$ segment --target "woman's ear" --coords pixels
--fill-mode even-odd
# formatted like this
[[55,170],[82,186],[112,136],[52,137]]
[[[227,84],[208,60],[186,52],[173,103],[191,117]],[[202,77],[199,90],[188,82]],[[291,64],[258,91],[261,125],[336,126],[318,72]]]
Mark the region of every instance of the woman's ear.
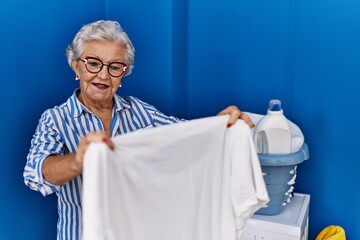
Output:
[[77,75],[78,75],[77,71],[78,61],[77,61],[73,59],[71,62],[71,67],[75,73]]

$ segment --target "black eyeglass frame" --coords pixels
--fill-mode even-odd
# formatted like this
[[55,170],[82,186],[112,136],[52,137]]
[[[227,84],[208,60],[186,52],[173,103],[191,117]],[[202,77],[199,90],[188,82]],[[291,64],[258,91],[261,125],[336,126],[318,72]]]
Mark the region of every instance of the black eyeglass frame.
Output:
[[[122,62],[112,62],[108,64],[103,63],[100,59],[93,57],[86,56],[84,59],[79,58],[77,59],[83,62],[84,62],[86,68],[88,72],[95,74],[99,73],[103,68],[105,66],[107,66],[108,73],[113,77],[119,77],[123,75],[126,72],[127,66],[128,65]],[[100,62],[101,64],[101,66],[99,70],[97,71],[92,71],[88,69],[87,64],[89,59],[92,59]],[[115,75],[111,74],[109,67],[113,64],[119,64],[123,65],[123,71],[119,74],[121,75]]]

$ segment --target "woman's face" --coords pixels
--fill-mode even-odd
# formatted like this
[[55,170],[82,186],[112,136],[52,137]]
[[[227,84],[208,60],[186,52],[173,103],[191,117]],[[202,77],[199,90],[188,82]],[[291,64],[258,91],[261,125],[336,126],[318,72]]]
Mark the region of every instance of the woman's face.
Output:
[[[111,76],[108,71],[108,66],[104,65],[101,71],[97,73],[91,73],[87,70],[84,62],[73,60],[72,63],[72,67],[80,81],[81,96],[87,103],[98,104],[104,104],[112,102],[113,97],[117,90],[121,82],[123,75],[116,77]],[[125,48],[120,44],[104,40],[100,41],[91,41],[85,43],[83,52],[80,58],[84,59],[87,57],[91,57],[99,59],[105,64],[109,64],[113,62],[125,62]]]

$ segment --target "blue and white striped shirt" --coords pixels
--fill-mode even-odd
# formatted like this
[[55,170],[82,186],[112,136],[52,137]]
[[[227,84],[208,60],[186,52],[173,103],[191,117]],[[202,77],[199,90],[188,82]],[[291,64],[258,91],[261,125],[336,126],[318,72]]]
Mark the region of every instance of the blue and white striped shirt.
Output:
[[[35,191],[39,191],[45,196],[54,193],[58,195],[58,207],[57,240],[76,240],[81,239],[82,231],[82,206],[81,202],[82,182],[82,176],[77,177],[65,184],[58,186],[50,183],[42,176],[42,166],[46,157],[53,154],[62,155],[70,153],[75,153],[81,138],[91,131],[104,130],[101,122],[99,118],[88,110],[77,98],[78,88],[71,97],[63,104],[47,110],[43,113],[40,119],[31,143],[31,147],[27,158],[27,162],[24,171],[24,180],[25,184]],[[154,107],[134,97],[126,97],[122,98],[115,94],[111,125],[111,135],[115,136],[126,133],[149,127],[154,127],[183,121],[177,118],[166,116]]]

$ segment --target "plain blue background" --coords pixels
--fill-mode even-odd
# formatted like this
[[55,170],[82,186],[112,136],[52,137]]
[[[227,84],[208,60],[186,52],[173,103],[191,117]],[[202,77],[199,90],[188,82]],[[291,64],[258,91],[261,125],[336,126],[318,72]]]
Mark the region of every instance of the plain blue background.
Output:
[[57,215],[56,196],[43,197],[40,193],[29,190],[23,183],[22,173],[31,139],[41,113],[48,108],[64,102],[78,85],[65,57],[65,49],[82,25],[100,19],[118,20],[133,41],[136,49],[135,69],[132,75],[124,79],[123,87],[119,91],[119,95],[134,95],[156,106],[165,113],[190,119],[213,115],[228,105],[234,104],[246,111],[264,114],[269,100],[275,97],[282,100],[285,114],[302,129],[310,149],[311,159],[299,166],[295,191],[311,194],[309,239],[313,239],[327,225],[333,224],[343,226],[349,239],[360,239],[359,146],[360,126],[357,122],[359,118],[360,70],[360,0],[225,0],[221,1],[209,0],[135,0],[131,1],[99,0],[87,1],[83,0],[39,1],[15,0],[0,2],[1,55],[0,59],[1,73],[0,104],[1,110],[0,159],[2,179],[0,183],[0,239],[55,239]]

